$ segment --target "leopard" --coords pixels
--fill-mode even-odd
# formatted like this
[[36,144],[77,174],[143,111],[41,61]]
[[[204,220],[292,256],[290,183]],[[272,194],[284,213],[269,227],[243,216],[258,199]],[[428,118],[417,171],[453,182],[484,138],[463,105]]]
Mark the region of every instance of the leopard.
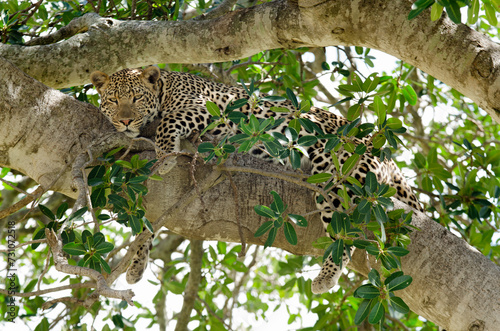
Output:
[[[100,71],[91,72],[90,79],[101,98],[100,110],[118,131],[132,138],[139,136],[144,127],[155,120],[159,120],[155,136],[158,159],[180,151],[181,141],[203,131],[211,122],[212,116],[207,109],[207,101],[214,102],[223,112],[234,100],[249,99],[248,89],[244,86],[230,86],[188,73],[160,70],[156,65],[145,68],[124,69],[109,75]],[[268,99],[258,103],[248,102],[238,110],[248,116],[253,115],[258,119],[274,118],[278,124],[271,131],[283,134],[292,120],[298,116],[308,119],[327,134],[336,134],[339,129],[350,123],[345,117],[318,107],[311,106],[309,111],[298,114],[292,110],[296,108],[290,99]],[[395,198],[420,211],[424,211],[401,171],[392,159],[382,159],[367,152],[360,156],[359,161],[350,175],[363,184],[368,172],[374,173],[379,183],[385,183],[396,190]],[[344,250],[340,265],[335,264],[331,256],[326,258],[318,275],[312,282],[312,293],[325,293],[337,284],[342,273],[350,260],[355,247],[351,247]],[[308,172],[312,175],[323,173],[335,174],[337,170],[331,157],[325,149],[325,142],[319,139],[314,145],[307,147],[301,158],[308,158]],[[148,255],[152,246],[153,234],[137,251],[127,272],[125,280],[132,285],[140,280],[147,265]],[[326,230],[331,221],[334,212],[344,210],[339,197],[333,193],[331,199],[334,209],[330,208],[326,200],[316,199],[316,203],[323,225],[328,236],[335,240]],[[231,122],[227,124],[213,128],[209,132],[211,139],[220,140],[229,135],[238,133],[237,123]],[[353,153],[341,148],[334,153],[342,166]],[[261,146],[257,146],[248,152],[257,158],[272,159]],[[165,174],[175,167],[175,156],[169,156],[166,164],[160,173]],[[360,138],[352,138],[356,144],[366,144],[372,150],[370,135]],[[301,136],[309,134],[304,127],[297,133]],[[291,112],[276,111],[285,108]]]

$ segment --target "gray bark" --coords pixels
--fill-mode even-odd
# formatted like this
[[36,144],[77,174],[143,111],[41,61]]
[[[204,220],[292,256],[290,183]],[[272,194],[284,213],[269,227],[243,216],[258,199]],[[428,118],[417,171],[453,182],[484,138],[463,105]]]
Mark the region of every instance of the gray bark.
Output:
[[[104,151],[120,145],[127,145],[130,141],[125,135],[112,133],[112,127],[95,107],[78,101],[49,88],[27,76],[10,63],[0,58],[0,164],[21,171],[37,181],[45,189],[52,189],[72,197],[77,196],[71,174],[73,163],[81,157],[97,156]],[[412,233],[411,253],[403,259],[404,272],[414,277],[413,285],[401,292],[401,296],[415,312],[449,330],[463,330],[484,324],[486,330],[495,330],[500,322],[500,270],[492,262],[423,214],[419,214],[413,221],[422,230]],[[175,232],[191,239],[216,240],[240,242],[239,227],[234,206],[231,185],[218,170],[209,165],[197,165],[196,176],[202,197],[198,196],[191,180],[189,158],[179,158],[178,164],[162,181],[149,183],[150,192],[146,201],[149,219],[158,221],[155,226],[163,225]],[[240,210],[238,211],[244,238],[247,243],[263,244],[264,238],[254,238],[253,234],[263,221],[253,211],[253,205],[270,203],[270,190],[278,191],[290,207],[289,212],[304,213],[315,209],[311,192],[302,187],[273,178],[241,173],[233,173],[233,179],[238,189]],[[292,246],[286,242],[283,234],[279,234],[274,245],[296,254],[316,255],[321,253],[311,247],[311,242],[324,234],[321,223],[316,215],[310,218],[308,229],[296,229],[300,240],[298,245]],[[282,171],[282,167],[248,157],[235,161],[239,166],[249,166],[267,171]],[[368,264],[377,267],[376,261],[368,260],[364,254],[358,250],[349,266],[364,275],[368,273]],[[106,279],[110,285],[116,278],[115,274]],[[146,149],[139,146],[135,153]],[[144,154],[154,155],[152,150]]]
[[500,46],[484,35],[465,26],[452,23],[445,15],[435,22],[430,22],[429,10],[409,22],[407,18],[412,2],[408,0],[340,1],[310,0],[279,0],[257,6],[232,12],[212,20],[194,20],[179,22],[151,22],[119,21],[111,19],[99,19],[94,16],[85,19],[90,26],[88,31],[56,44],[37,46],[0,45],[0,56],[7,58],[31,76],[52,87],[59,88],[89,83],[88,74],[95,70],[111,73],[126,67],[135,67],[158,63],[202,63],[235,60],[250,56],[260,51],[279,48],[318,47],[337,45],[352,45],[368,47],[383,51],[417,67],[459,91],[474,101],[500,123]]

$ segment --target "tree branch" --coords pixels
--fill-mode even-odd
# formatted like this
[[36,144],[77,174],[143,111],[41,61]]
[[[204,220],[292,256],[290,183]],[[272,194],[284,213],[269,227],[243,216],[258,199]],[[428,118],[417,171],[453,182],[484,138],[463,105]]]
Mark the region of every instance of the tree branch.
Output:
[[183,305],[181,310],[177,317],[177,323],[174,331],[180,331],[187,330],[187,325],[190,320],[190,316],[196,300],[199,286],[201,281],[201,272],[203,253],[203,241],[197,240],[191,240],[190,268],[190,272],[184,295]]
[[[93,70],[99,70],[109,73],[128,67],[135,67],[158,63],[209,63],[235,60],[249,57],[261,51],[279,48],[292,49],[300,47],[321,47],[337,45],[355,45],[381,50],[417,67],[459,91],[474,101],[500,123],[500,58],[500,46],[486,36],[463,25],[455,25],[444,15],[439,20],[431,22],[428,9],[412,20],[407,19],[413,2],[408,0],[395,0],[388,4],[386,0],[360,1],[276,0],[261,5],[230,12],[218,18],[198,21],[166,22],[119,21],[88,14],[82,17],[89,31],[55,44],[30,47],[0,44],[0,55],[12,61],[31,76],[50,86],[59,88],[84,84]],[[178,36],[183,36],[181,43]]]

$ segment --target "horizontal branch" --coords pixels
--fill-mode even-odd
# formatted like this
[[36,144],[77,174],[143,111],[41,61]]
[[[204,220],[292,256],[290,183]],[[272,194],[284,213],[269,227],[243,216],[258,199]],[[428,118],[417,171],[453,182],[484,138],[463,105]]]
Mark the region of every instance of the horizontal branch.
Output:
[[[26,173],[44,187],[49,187],[57,180],[53,190],[77,197],[69,166],[79,154],[89,149],[96,155],[120,145],[129,145],[131,140],[120,134],[111,135],[105,140],[112,128],[96,108],[50,89],[22,73],[10,63],[0,57],[0,164]],[[163,182],[152,181],[147,184],[149,192],[144,201],[148,219],[166,227],[171,231],[191,239],[240,242],[240,228],[247,243],[263,245],[266,238],[255,238],[254,234],[264,220],[254,212],[253,205],[268,204],[272,201],[271,190],[278,192],[288,206],[287,212],[302,214],[316,209],[312,191],[307,188],[275,178],[240,172],[231,174],[238,191],[240,224],[235,217],[235,205],[230,196],[232,191],[231,183],[211,166],[203,164],[196,166],[194,175],[203,198],[201,202],[192,183],[191,158],[180,156],[173,170],[164,176]],[[499,324],[500,298],[499,269],[492,262],[425,215],[418,212],[413,221],[421,229],[411,234],[410,254],[402,260],[405,273],[413,276],[413,285],[398,293],[414,311],[448,329],[457,330],[477,321],[484,321],[486,329],[495,329]],[[296,246],[289,244],[282,232],[278,233],[274,246],[299,255],[321,255],[320,251],[312,247],[311,243],[325,233],[318,214],[308,218],[309,227],[296,229],[299,240]],[[234,166],[261,169],[264,173],[281,172],[283,166],[246,156],[236,159]],[[61,252],[60,243],[52,232],[47,232],[47,239],[54,255],[56,269],[73,274],[83,274],[70,269]],[[109,286],[114,281],[113,276],[105,280],[91,271],[82,273],[96,281],[98,295],[130,299],[132,294],[125,292],[108,293]],[[368,273],[366,255],[357,250],[349,267],[364,275]],[[154,151],[140,153],[140,158],[154,158]],[[137,249],[137,242],[133,242],[130,253]],[[371,266],[377,266],[375,261],[369,260]],[[89,296],[88,303],[96,297]]]
[[2,294],[6,296],[23,297],[27,297],[38,296],[43,295],[48,293],[57,292],[70,289],[88,288],[92,288],[96,287],[96,283],[92,281],[89,282],[81,283],[65,285],[66,286],[53,287],[48,289],[30,292],[26,292],[24,293],[16,292],[14,295],[10,294],[8,290],[0,289],[0,294]]
[[[111,73],[126,67],[135,67],[158,63],[209,63],[235,60],[248,57],[261,51],[280,48],[293,49],[300,47],[321,47],[337,45],[353,45],[374,48],[394,56],[419,68],[462,93],[474,101],[500,123],[500,46],[484,35],[464,25],[456,25],[445,16],[432,23],[428,10],[412,20],[407,19],[413,0],[394,0],[389,3],[385,0],[365,1],[277,0],[256,6],[231,12],[213,19],[169,22],[120,21],[88,14],[88,19],[79,19],[79,29],[86,32],[55,44],[28,47],[19,45],[0,45],[0,55],[10,60],[31,76],[47,85],[59,88],[89,83],[89,74],[95,70]],[[85,21],[88,26],[81,26]]]

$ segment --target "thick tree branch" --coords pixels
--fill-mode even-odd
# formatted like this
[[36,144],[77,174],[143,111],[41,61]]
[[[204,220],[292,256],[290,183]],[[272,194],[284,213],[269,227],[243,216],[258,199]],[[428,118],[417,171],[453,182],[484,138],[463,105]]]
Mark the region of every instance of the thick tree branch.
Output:
[[[48,88],[22,73],[14,66],[0,57],[0,165],[21,171],[38,181],[42,187],[48,187],[57,179],[53,189],[73,197],[78,196],[73,187],[69,164],[89,147],[95,155],[120,145],[128,145],[131,140],[120,134],[113,134],[101,144],[94,144],[112,131],[112,127],[94,107],[80,102]],[[413,222],[422,230],[412,233],[411,253],[402,260],[405,273],[413,276],[413,284],[399,294],[416,313],[448,329],[456,330],[483,320],[487,329],[494,329],[499,325],[500,297],[499,268],[486,258],[438,224],[419,212]],[[205,204],[202,204],[191,182],[190,158],[179,156],[177,166],[165,176],[163,182],[152,182],[148,184],[149,192],[144,202],[147,206],[148,219],[153,220],[161,219],[155,226],[163,225],[172,231],[192,239],[240,242],[239,225],[235,218],[235,207],[232,199],[226,197],[232,188],[228,180],[217,183],[220,173],[208,165],[198,165],[195,174]],[[315,209],[312,192],[307,188],[274,178],[247,173],[233,173],[233,179],[239,191],[241,229],[247,244],[263,244],[265,238],[256,238],[252,235],[264,221],[253,212],[253,205],[270,203],[269,191],[274,190],[280,193],[289,208],[288,212],[300,214]],[[306,229],[297,228],[297,236],[302,239],[294,246],[289,244],[282,233],[278,234],[274,245],[296,254],[320,255],[319,251],[312,248],[311,243],[317,238],[324,235],[321,223],[315,213]],[[234,166],[262,169],[265,173],[281,171],[282,166],[249,157],[241,157]],[[368,273],[366,256],[358,250],[349,266],[364,275]],[[108,287],[116,278],[111,275],[106,281]],[[373,261],[369,261],[372,266],[377,264]]]
[[500,124],[500,46],[484,35],[464,25],[456,25],[444,16],[435,22],[430,21],[428,10],[411,21],[407,19],[413,0],[394,0],[389,3],[385,0],[365,1],[277,0],[272,2],[231,12],[214,19],[195,21],[169,22],[119,21],[106,18],[97,19],[93,13],[87,21],[90,25],[87,32],[55,44],[39,46],[0,45],[0,55],[10,60],[31,76],[53,87],[60,88],[88,83],[88,76],[94,69],[110,73],[126,67],[134,67],[158,63],[211,63],[245,58],[264,50],[280,48],[293,49],[299,47],[320,47],[336,45],[353,45],[374,48],[392,55],[423,70],[472,99]]

